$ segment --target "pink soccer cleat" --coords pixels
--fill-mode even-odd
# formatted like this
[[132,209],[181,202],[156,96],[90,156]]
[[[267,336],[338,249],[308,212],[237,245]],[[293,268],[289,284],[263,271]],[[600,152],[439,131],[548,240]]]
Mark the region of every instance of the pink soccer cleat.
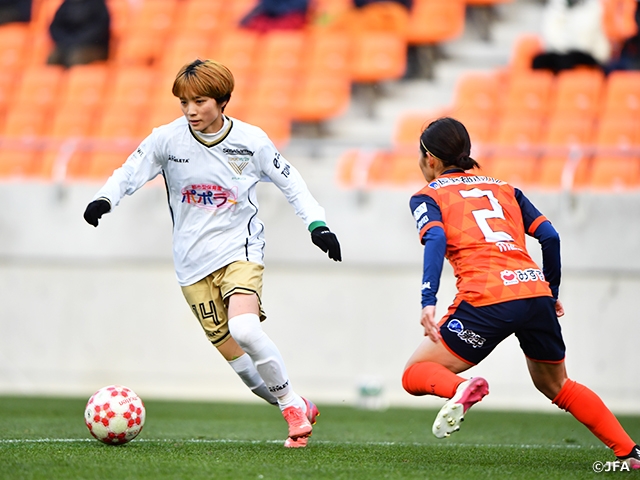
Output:
[[[320,415],[320,414],[315,404],[303,397],[306,407],[306,417],[308,421],[311,425],[316,425],[316,417]],[[309,436],[311,436],[311,432],[306,436],[301,436],[294,439],[290,435],[285,442],[284,446],[288,448],[299,448],[307,446]]]
[[284,409],[283,415],[289,426],[289,437],[294,440],[300,437],[306,437],[310,435],[312,431],[312,426],[307,417],[301,408],[293,406],[291,406]]
[[630,469],[636,470],[640,469],[640,445],[636,445],[631,451],[629,455],[622,457],[617,457],[619,461],[623,462],[630,467]]
[[438,413],[432,428],[433,434],[438,438],[444,438],[450,436],[450,434],[460,429],[460,424],[464,419],[464,415],[471,406],[480,401],[489,393],[487,381],[481,377],[475,377],[460,384],[457,389],[455,395],[449,400],[444,405]]

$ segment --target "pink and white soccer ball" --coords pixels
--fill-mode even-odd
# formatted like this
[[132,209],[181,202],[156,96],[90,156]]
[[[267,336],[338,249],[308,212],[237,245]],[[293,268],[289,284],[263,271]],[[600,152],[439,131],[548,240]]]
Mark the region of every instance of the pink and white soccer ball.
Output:
[[121,385],[111,385],[102,388],[92,395],[85,408],[85,422],[91,434],[100,441],[112,445],[124,444],[134,439],[142,430],[145,420],[145,408],[141,399],[130,389]]

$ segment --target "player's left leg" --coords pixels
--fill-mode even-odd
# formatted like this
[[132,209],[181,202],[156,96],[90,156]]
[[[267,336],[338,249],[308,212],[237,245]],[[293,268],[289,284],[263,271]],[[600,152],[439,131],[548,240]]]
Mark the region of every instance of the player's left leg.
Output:
[[619,459],[625,462],[633,469],[640,469],[640,447],[630,438],[617,419],[597,394],[585,386],[571,380],[567,376],[564,362],[556,363],[537,362],[528,358],[527,363],[532,379],[536,388],[560,408],[569,412],[579,421],[585,425],[593,434],[612,450]]
[[[275,344],[262,329],[259,315],[260,309],[257,294],[234,293],[228,297],[228,323],[231,336],[249,356],[271,393],[277,398],[278,404],[289,427],[289,437],[293,440],[311,435],[312,425],[308,416],[308,403],[292,389],[282,355]],[[317,408],[313,420],[317,414]]]

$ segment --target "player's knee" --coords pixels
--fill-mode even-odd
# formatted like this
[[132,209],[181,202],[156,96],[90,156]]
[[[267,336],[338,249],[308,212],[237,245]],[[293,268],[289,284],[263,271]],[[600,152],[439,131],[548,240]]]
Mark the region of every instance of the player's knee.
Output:
[[258,343],[262,338],[265,335],[261,327],[259,317],[254,314],[241,314],[229,319],[229,330],[231,335],[244,351],[251,350],[252,345]]

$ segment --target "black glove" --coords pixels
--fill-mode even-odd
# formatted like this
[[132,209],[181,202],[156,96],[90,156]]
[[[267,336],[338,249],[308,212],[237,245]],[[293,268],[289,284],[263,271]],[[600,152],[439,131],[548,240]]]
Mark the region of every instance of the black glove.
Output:
[[328,252],[328,257],[336,261],[341,261],[341,249],[336,235],[330,231],[328,227],[324,226],[318,226],[311,233],[311,237],[314,244],[320,248],[324,252]]
[[84,213],[84,218],[87,222],[97,228],[99,222],[98,221],[102,216],[103,214],[108,213],[111,209],[111,204],[107,200],[103,199],[98,199],[89,203]]

